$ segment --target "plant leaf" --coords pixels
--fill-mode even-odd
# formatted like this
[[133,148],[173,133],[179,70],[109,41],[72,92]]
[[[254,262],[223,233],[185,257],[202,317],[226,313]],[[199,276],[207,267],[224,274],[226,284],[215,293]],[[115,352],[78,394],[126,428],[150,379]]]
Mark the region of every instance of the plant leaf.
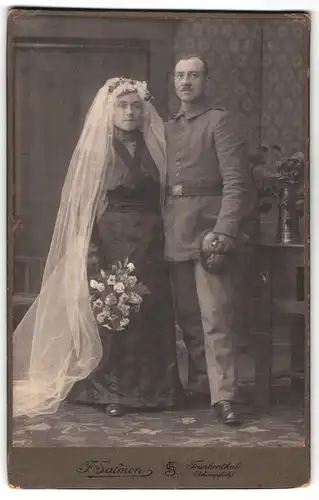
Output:
[[139,283],[138,282],[134,288],[134,291],[139,294],[142,295],[150,294],[151,293],[147,286],[140,282]]
[[269,150],[269,146],[268,146],[264,144],[260,144],[262,145],[258,148],[257,149],[264,152],[268,152]]

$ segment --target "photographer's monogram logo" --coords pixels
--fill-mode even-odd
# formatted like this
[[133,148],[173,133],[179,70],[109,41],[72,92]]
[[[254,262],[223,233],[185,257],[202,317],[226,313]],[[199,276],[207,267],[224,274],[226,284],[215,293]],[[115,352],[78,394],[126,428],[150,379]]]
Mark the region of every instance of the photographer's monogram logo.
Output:
[[177,478],[178,477],[176,471],[176,463],[174,462],[167,462],[165,466],[165,470],[164,475],[168,477],[175,478]]

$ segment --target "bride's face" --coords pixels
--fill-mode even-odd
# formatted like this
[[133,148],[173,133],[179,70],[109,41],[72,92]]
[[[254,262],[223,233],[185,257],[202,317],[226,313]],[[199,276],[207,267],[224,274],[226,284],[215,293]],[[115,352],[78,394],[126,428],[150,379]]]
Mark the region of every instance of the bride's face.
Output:
[[117,97],[114,108],[114,124],[120,129],[124,131],[132,131],[140,127],[142,123],[143,108],[140,99],[136,93],[133,92],[131,93],[124,94]]

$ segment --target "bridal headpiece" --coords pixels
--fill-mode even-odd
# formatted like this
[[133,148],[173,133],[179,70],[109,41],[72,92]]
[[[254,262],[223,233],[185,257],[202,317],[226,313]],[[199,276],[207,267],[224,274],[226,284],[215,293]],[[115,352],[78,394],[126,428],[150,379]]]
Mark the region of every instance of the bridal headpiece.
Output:
[[147,87],[147,82],[143,81],[140,81],[132,79],[128,79],[124,77],[117,77],[109,80],[108,90],[109,94],[109,98],[111,101],[114,97],[118,97],[121,94],[131,92],[136,92],[139,96],[139,97],[145,101],[151,101],[152,97],[150,92]]

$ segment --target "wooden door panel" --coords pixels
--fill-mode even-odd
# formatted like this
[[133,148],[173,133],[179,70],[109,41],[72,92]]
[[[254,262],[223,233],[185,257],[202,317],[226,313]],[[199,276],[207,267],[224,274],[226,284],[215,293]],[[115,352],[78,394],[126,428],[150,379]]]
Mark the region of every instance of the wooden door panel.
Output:
[[148,81],[159,114],[166,120],[168,114],[167,73],[171,68],[173,57],[175,21],[143,19],[109,19],[103,16],[45,15],[11,17],[9,43],[13,56],[10,62],[9,73],[13,83],[9,90],[9,101],[13,103],[9,108],[9,133],[13,146],[10,155],[10,162],[13,166],[13,217],[22,219],[22,225],[15,231],[14,254],[15,294],[23,292],[32,298],[32,293],[39,290],[43,266],[51,239],[62,187],[69,162],[83,125],[86,114],[98,89],[109,77],[125,76]]
[[16,53],[16,69],[18,77],[15,82],[15,158],[16,184],[18,188],[16,199],[16,215],[22,219],[23,225],[17,236],[15,253],[43,257],[48,250],[61,191],[70,158],[79,136],[88,110],[97,91],[108,78],[116,76],[129,76],[140,79],[147,79],[147,51],[111,48],[111,50],[92,51],[38,50],[21,50]]

